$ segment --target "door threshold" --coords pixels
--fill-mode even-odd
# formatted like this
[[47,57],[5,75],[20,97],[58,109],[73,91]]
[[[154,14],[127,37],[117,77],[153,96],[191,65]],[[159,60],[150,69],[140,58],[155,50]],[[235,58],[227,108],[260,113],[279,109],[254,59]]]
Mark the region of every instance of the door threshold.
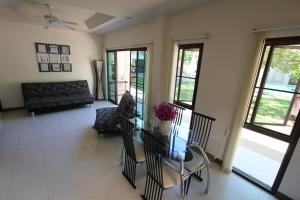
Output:
[[260,188],[269,193],[273,195],[276,193],[272,191],[271,187],[262,182],[246,173],[239,169],[235,167],[233,167],[232,171],[239,176],[249,182]]

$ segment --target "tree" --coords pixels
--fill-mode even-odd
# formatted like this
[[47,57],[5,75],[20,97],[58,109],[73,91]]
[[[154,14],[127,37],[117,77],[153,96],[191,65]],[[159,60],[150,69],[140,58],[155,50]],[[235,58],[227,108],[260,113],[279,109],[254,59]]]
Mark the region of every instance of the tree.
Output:
[[292,48],[275,48],[274,51],[271,64],[271,68],[275,68],[279,70],[284,73],[290,73],[290,83],[293,84],[297,84],[300,74],[300,49]]

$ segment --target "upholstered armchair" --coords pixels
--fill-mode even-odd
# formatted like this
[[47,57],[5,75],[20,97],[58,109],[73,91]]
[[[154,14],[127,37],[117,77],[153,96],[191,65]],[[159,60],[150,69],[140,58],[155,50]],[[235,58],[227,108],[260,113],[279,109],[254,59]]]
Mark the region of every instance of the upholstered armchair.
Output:
[[96,110],[96,118],[95,122],[94,127],[100,135],[101,134],[107,134],[115,132],[119,130],[120,129],[117,129],[116,125],[120,123],[120,114],[128,119],[135,117],[135,106],[136,104],[134,99],[131,94],[127,91],[123,94],[123,95],[120,102],[118,107],[112,107],[100,108]]

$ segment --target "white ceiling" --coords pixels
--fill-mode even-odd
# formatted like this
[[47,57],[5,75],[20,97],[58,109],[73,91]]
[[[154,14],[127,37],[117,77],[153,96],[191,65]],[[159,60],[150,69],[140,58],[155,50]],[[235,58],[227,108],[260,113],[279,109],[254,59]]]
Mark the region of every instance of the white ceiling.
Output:
[[[41,25],[43,28],[44,22],[42,16],[48,13],[48,9],[42,4],[47,3],[53,5],[53,14],[60,19],[77,22],[80,26],[75,26],[76,30],[96,33],[101,34],[127,26],[144,22],[152,19],[157,16],[163,15],[167,15],[190,9],[201,6],[216,0],[34,0],[0,0],[0,20],[5,20],[23,23]],[[97,13],[100,13],[113,16],[113,19],[96,27],[90,31],[84,21]]]

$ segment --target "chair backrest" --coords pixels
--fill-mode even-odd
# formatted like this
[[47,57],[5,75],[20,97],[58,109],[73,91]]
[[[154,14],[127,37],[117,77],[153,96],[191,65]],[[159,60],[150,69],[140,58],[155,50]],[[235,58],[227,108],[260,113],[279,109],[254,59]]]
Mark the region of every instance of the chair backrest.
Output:
[[134,129],[135,127],[133,123],[123,116],[121,114],[120,116],[121,132],[123,140],[125,151],[133,160],[136,160],[135,150],[134,148],[133,137]]
[[215,120],[214,118],[195,112],[193,112],[190,124],[190,131],[188,139],[188,143],[193,144],[191,143],[195,143],[202,147],[205,151],[209,136],[211,131],[212,125]]
[[118,110],[120,114],[124,116],[124,117],[128,119],[129,118],[133,118],[135,115],[135,109],[136,103],[133,97],[128,90],[123,95],[119,104]]
[[162,142],[158,140],[155,136],[150,133],[143,131],[144,145],[145,158],[146,158],[147,173],[162,187],[163,187],[163,181],[162,162],[162,157],[166,152],[166,145]]
[[177,114],[176,113],[176,117],[172,122],[172,133],[178,134],[178,128],[181,124],[182,119],[183,115],[183,111],[186,109],[182,107],[171,103],[167,103],[175,109]]

